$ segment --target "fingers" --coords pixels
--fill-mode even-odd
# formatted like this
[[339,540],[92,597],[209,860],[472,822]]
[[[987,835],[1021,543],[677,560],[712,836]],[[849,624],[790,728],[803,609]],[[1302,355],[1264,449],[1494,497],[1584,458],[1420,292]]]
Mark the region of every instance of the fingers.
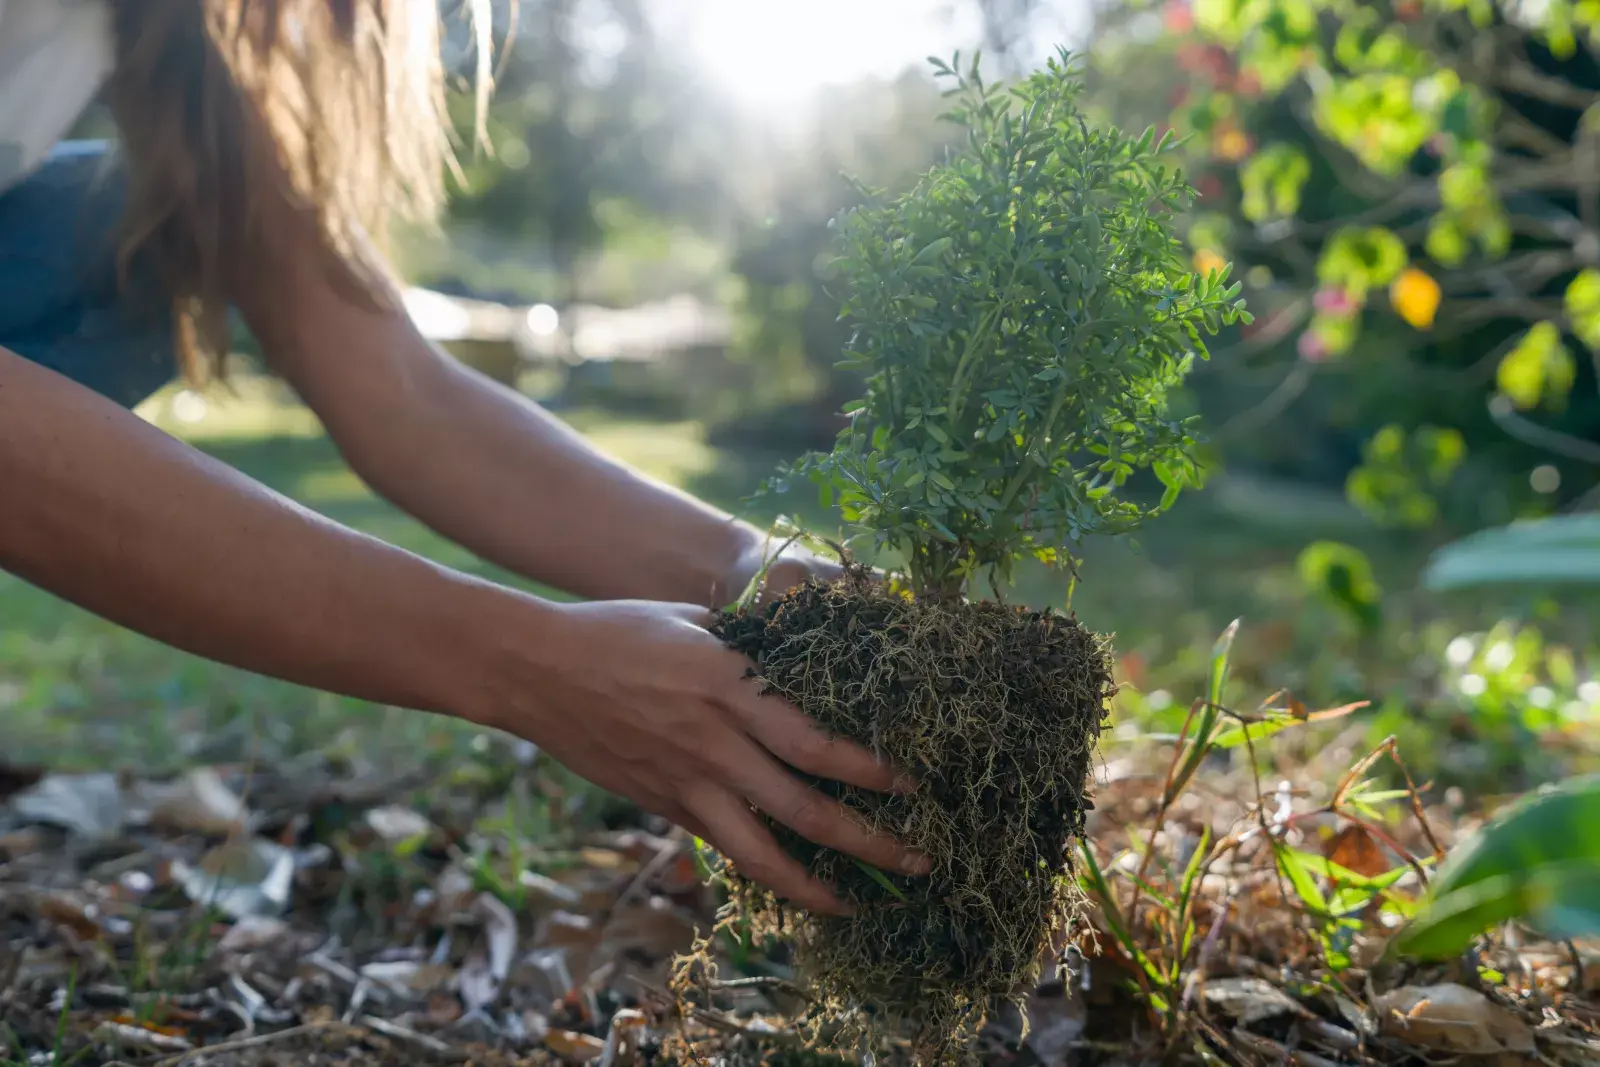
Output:
[[762,696],[740,679],[740,688],[731,692],[729,703],[750,735],[782,762],[807,774],[879,792],[909,791],[912,781],[864,747],[848,740],[830,738],[807,716],[789,703]]
[[652,606],[665,613],[701,629],[709,629],[716,622],[717,612],[702,606],[679,603],[664,603]]
[[730,784],[760,810],[812,842],[849,854],[885,871],[914,876],[927,874],[933,867],[927,858],[907,848],[890,836],[873,832],[838,802],[815,789],[810,788],[753,746],[747,756],[723,764],[736,776]]
[[847,915],[852,911],[823,883],[814,877],[797,861],[785,853],[753,812],[733,795],[722,789],[709,790],[685,804],[694,820],[706,831],[699,835],[728,857],[743,876],[763,885],[781,898],[812,911],[826,914]]

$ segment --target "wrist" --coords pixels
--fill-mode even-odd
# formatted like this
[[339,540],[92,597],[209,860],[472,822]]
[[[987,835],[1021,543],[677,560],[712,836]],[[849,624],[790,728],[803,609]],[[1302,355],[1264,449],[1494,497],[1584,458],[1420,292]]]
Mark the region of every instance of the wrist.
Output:
[[553,663],[565,629],[561,622],[563,605],[469,576],[452,575],[452,582],[431,614],[429,645],[420,658],[426,665],[422,682],[433,710],[489,728],[503,729],[512,718],[524,724],[532,698],[543,689]]

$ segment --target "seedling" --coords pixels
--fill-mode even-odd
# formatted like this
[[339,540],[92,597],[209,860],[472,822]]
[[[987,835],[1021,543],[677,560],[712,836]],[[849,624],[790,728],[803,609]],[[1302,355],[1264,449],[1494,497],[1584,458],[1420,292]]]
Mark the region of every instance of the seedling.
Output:
[[[1069,846],[1084,831],[1088,766],[1113,688],[1108,641],[1055,611],[1030,611],[978,597],[977,578],[997,590],[1028,557],[1069,568],[1084,536],[1127,533],[1201,482],[1193,423],[1168,416],[1168,396],[1206,351],[1202,335],[1247,317],[1223,270],[1198,277],[1185,270],[1170,222],[1191,191],[1168,160],[1172,139],[1091,126],[1078,107],[1081,87],[1066,53],[1011,90],[984,84],[974,63],[933,61],[954,102],[948,117],[968,131],[965,148],[898,198],[877,194],[837,222],[839,256],[832,267],[853,332],[845,357],[866,370],[866,391],[831,453],[805,457],[778,481],[813,480],[854,531],[903,563],[904,581],[886,582],[860,566],[835,584],[808,584],[761,610],[745,604],[722,619],[723,639],[756,660],[763,683],[833,731],[869,745],[921,779],[913,796],[881,796],[823,781],[816,786],[936,860],[935,872],[922,880],[888,875],[773,826],[779,840],[858,907],[849,921],[798,914],[729,870],[737,919],[791,939],[814,998],[813,1032],[841,1048],[903,1028],[924,1060],[948,1060],[996,1006],[1029,988],[1044,949],[1069,922],[1079,898]],[[1155,474],[1147,494],[1134,481],[1144,470]]]

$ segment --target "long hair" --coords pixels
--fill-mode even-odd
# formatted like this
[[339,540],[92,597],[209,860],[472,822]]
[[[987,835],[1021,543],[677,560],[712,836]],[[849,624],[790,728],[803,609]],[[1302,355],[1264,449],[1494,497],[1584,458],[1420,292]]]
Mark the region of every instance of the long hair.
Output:
[[[262,238],[263,205],[285,192],[314,222],[331,280],[362,300],[385,302],[391,290],[380,252],[395,221],[433,222],[442,206],[454,142],[447,109],[440,51],[440,13],[436,0],[110,0],[116,60],[106,91],[130,179],[119,258],[124,273],[135,262],[154,269],[173,303],[179,364],[192,381],[219,370],[230,339],[229,288],[249,283],[249,256]],[[465,0],[477,29],[479,130],[488,98],[489,0]]]

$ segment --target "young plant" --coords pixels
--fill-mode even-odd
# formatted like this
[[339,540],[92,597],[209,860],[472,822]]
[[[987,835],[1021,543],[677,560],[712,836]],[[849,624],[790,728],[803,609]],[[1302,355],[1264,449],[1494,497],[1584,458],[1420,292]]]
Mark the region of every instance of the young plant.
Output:
[[[761,682],[830,732],[868,746],[919,780],[911,794],[886,795],[819,780],[815,787],[935,862],[926,879],[886,874],[771,823],[780,843],[856,907],[848,921],[798,913],[731,871],[732,921],[793,941],[797,970],[809,984],[815,1030],[840,1048],[900,1028],[924,1062],[948,1062],[996,1007],[1034,985],[1040,960],[1080,909],[1068,848],[1086,829],[1088,771],[1114,685],[1108,642],[1071,618],[970,596],[975,576],[997,585],[1027,555],[1062,564],[1082,536],[1125,531],[1169,506],[1182,488],[1199,484],[1192,426],[1167,415],[1168,394],[1205,350],[1202,335],[1244,316],[1221,271],[1198,279],[1182,267],[1168,217],[1187,203],[1190,188],[1163,162],[1171,142],[1090,127],[1077,108],[1081,88],[1064,54],[1010,91],[984,85],[976,69],[935,62],[939,75],[954,82],[952,119],[967,128],[966,148],[899,198],[881,197],[840,219],[836,276],[848,288],[844,313],[856,326],[846,356],[867,369],[867,391],[830,454],[809,456],[790,472],[814,479],[851,523],[904,560],[913,597],[854,566],[838,583],[808,583],[761,608],[747,604],[727,614],[716,630],[729,645],[756,661]],[[1139,470],[1151,469],[1168,488],[1157,505],[1124,491]]]
[[[855,327],[845,357],[867,371],[867,395],[849,407],[851,422],[830,454],[808,456],[794,470],[815,480],[845,518],[902,556],[918,595],[956,598],[976,573],[1005,579],[1019,557],[1062,562],[1085,534],[1125,532],[1169,507],[1183,488],[1200,485],[1193,420],[1168,417],[1168,394],[1207,352],[1202,335],[1250,318],[1223,270],[1197,276],[1187,271],[1169,217],[1188,206],[1193,191],[1167,160],[1176,146],[1170,134],[1133,136],[1087,124],[1078,107],[1081,87],[1064,52],[1041,71],[1009,91],[984,84],[976,67],[932,61],[956,102],[948,117],[968,128],[966,151],[898,198],[877,197],[838,222],[840,255],[831,268],[848,290],[842,313]],[[1154,506],[1123,492],[1132,474],[1152,469],[1166,491]]]

